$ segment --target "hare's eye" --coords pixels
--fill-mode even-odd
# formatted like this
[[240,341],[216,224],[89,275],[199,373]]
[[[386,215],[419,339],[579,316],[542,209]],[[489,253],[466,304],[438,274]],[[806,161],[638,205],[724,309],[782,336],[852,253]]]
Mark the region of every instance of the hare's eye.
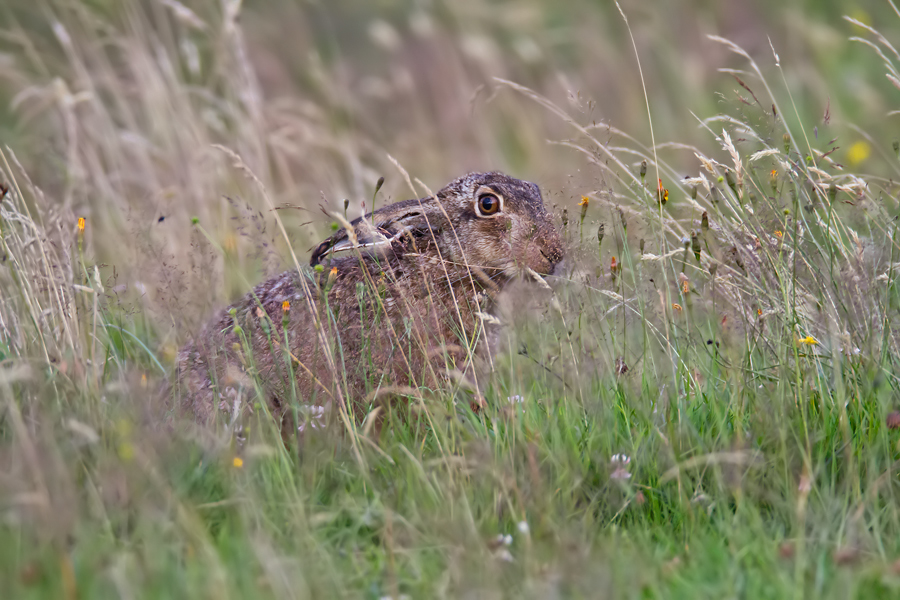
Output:
[[494,194],[487,193],[480,196],[477,201],[477,206],[479,214],[483,216],[493,215],[499,211],[501,207],[501,200]]

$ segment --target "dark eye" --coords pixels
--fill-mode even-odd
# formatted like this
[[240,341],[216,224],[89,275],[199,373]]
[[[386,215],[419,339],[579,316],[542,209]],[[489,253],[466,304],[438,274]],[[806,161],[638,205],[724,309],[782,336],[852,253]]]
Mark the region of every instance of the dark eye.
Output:
[[480,196],[477,201],[479,213],[484,216],[495,214],[500,210],[501,204],[500,199],[494,194],[487,193]]

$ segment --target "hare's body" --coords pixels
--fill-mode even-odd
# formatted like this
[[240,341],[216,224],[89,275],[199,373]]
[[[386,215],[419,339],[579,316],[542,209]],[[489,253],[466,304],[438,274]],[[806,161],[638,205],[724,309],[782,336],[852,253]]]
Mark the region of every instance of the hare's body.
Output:
[[352,231],[341,230],[316,248],[310,263],[324,268],[306,272],[288,271],[262,284],[209,325],[179,353],[178,371],[186,404],[199,420],[211,421],[219,409],[233,415],[256,395],[254,381],[260,382],[265,396],[275,414],[281,417],[295,398],[305,404],[325,404],[345,396],[352,410],[365,411],[365,400],[376,388],[438,386],[450,366],[465,371],[465,363],[482,332],[481,317],[490,307],[492,297],[512,278],[529,270],[548,275],[563,256],[560,240],[535,185],[496,173],[471,174],[453,182],[432,198],[394,203],[354,222]]

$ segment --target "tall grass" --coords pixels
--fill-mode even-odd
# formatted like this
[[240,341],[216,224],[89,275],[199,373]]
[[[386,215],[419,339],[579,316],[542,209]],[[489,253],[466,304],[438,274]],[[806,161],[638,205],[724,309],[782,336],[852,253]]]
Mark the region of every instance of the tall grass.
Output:
[[[244,442],[179,420],[161,394],[178,346],[210,313],[277,268],[291,249],[302,259],[329,226],[316,211],[368,196],[378,175],[388,174],[388,196],[408,195],[372,127],[337,72],[308,70],[308,93],[287,99],[269,94],[258,81],[268,58],[253,54],[235,4],[51,3],[41,13],[7,21],[17,60],[3,72],[16,89],[15,110],[47,147],[29,141],[0,151],[0,177],[8,188],[0,204],[0,526],[0,580],[10,596],[459,597],[464,596],[689,597],[884,596],[900,585],[900,515],[897,496],[897,331],[896,149],[885,148],[880,175],[869,175],[833,142],[826,122],[810,129],[787,76],[725,38],[708,42],[735,54],[738,94],[716,116],[696,118],[706,138],[650,144],[584,112],[588,98],[566,99],[504,77],[488,80],[491,103],[475,118],[477,157],[496,166],[575,163],[545,191],[567,239],[568,260],[543,294],[507,294],[496,313],[506,326],[496,345],[486,407],[477,413],[446,390],[429,397],[426,422],[397,421],[376,440],[335,427],[311,431],[300,448],[286,448],[264,415],[246,429]],[[459,126],[455,121],[425,128],[418,168],[447,178],[433,135]],[[864,28],[865,39],[892,77],[900,59],[890,40]],[[420,26],[428,49],[448,49],[448,62],[462,53],[437,25]],[[878,131],[855,150],[881,150]],[[382,29],[373,35],[391,48],[398,42]],[[276,213],[290,235],[276,234]]]

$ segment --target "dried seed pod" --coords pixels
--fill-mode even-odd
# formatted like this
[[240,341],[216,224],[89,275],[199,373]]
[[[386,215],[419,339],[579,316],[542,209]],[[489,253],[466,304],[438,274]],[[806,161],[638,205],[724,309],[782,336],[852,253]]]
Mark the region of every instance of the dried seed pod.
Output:
[[[372,202],[373,210],[374,211],[376,207],[376,199],[377,195],[384,183],[385,179],[382,175],[378,180],[375,187],[372,198]],[[363,202],[363,210],[365,213],[365,205]]]
[[737,195],[736,185],[734,177],[731,170],[727,170],[725,173],[725,177],[727,185],[731,188],[734,194]]
[[701,252],[701,247],[698,235],[696,231],[692,229],[691,234],[691,246],[697,261],[700,262]]

